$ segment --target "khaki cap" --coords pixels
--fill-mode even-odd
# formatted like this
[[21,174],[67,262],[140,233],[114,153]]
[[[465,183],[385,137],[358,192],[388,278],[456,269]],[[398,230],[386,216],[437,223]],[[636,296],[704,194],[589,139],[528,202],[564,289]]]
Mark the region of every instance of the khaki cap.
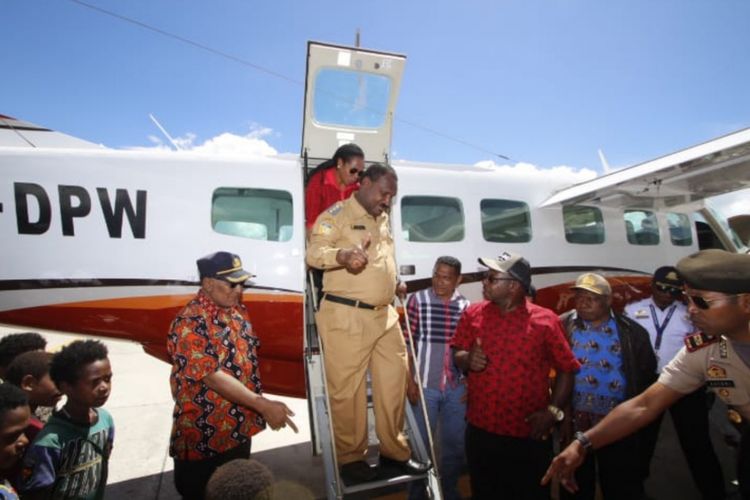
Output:
[[585,273],[578,277],[575,284],[571,289],[582,289],[598,295],[609,296],[612,291],[609,282],[601,275],[593,273]]

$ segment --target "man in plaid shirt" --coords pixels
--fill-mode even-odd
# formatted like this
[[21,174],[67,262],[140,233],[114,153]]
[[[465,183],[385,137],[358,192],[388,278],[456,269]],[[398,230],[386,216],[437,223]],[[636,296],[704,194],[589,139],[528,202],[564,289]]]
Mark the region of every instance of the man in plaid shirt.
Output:
[[[464,461],[465,403],[465,387],[463,376],[454,363],[450,347],[450,341],[463,310],[469,305],[469,301],[456,290],[461,280],[461,262],[452,257],[444,256],[438,258],[433,269],[432,286],[411,295],[407,303],[407,314],[417,355],[417,362],[431,428],[434,438],[438,420],[440,421],[440,439],[435,441],[440,451],[440,471],[444,496],[447,500],[458,499],[457,483]],[[415,368],[410,361],[410,376],[408,382],[407,397],[414,408],[421,434],[426,445],[427,438],[422,411],[418,402],[419,389],[415,378]],[[410,489],[410,499],[426,498],[424,485],[415,483]]]

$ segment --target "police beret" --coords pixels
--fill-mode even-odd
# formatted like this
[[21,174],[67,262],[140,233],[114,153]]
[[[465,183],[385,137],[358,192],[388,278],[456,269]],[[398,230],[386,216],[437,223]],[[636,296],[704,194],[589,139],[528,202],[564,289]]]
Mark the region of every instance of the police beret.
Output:
[[678,272],[687,285],[693,288],[730,294],[750,292],[750,255],[733,253],[716,249],[710,249],[701,251],[681,259],[676,266]]

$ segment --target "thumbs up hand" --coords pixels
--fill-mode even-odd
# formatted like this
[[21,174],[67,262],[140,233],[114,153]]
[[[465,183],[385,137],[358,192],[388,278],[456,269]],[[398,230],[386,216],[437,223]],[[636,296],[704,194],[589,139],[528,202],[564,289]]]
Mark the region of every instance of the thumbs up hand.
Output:
[[477,372],[482,371],[485,369],[488,363],[488,359],[482,349],[482,343],[481,338],[477,337],[470,348],[468,358],[469,370]]
[[342,249],[338,251],[336,258],[337,262],[345,267],[351,274],[359,274],[366,266],[368,262],[368,258],[367,251],[371,243],[371,235],[368,233],[362,240],[360,244],[348,249]]

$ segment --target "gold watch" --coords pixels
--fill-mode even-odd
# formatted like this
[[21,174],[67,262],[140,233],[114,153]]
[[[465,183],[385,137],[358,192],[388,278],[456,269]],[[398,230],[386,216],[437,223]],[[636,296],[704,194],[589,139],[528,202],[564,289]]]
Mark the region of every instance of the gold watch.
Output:
[[547,409],[551,412],[557,422],[561,422],[564,418],[565,416],[564,411],[557,407],[553,405],[548,405]]

